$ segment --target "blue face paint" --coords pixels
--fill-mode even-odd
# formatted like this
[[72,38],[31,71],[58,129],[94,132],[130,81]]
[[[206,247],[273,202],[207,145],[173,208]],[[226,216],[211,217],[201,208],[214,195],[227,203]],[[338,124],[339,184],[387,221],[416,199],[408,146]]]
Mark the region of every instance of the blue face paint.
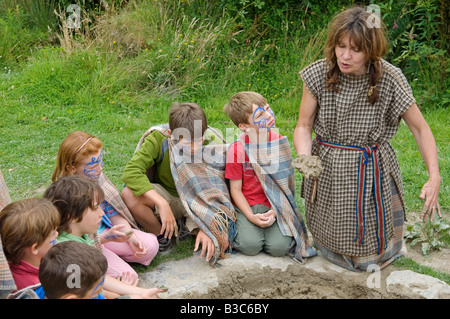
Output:
[[56,245],[57,241],[57,239],[55,239],[51,241],[48,243],[52,244],[52,246]]
[[99,174],[97,177],[97,171],[101,168],[103,167],[103,150],[102,150],[97,158],[93,157],[91,159],[85,166],[84,169],[84,175],[90,179],[96,180],[94,179],[99,179]]
[[103,276],[101,281],[100,282],[94,289],[89,299],[104,299],[103,296],[101,297],[100,293],[103,288],[98,292],[96,296],[94,294],[99,288],[103,286],[105,280],[105,276]]
[[104,237],[104,239],[114,239],[122,237],[118,234],[116,235],[114,235],[116,234],[106,234]]
[[[269,130],[275,126],[275,116],[271,108],[267,105],[266,104],[266,108],[262,107],[257,107],[253,114],[253,122],[257,127],[261,129],[265,129]],[[268,121],[266,114],[267,111],[271,116]],[[273,124],[269,126],[268,125],[273,119]]]

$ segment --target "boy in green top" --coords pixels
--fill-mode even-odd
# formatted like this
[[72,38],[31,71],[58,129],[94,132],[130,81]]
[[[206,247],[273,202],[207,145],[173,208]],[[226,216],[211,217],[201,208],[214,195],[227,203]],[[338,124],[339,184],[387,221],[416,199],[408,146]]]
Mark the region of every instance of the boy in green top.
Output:
[[[209,142],[204,139],[205,132],[208,128],[206,116],[203,110],[195,103],[174,103],[171,107],[169,114],[169,128],[163,132],[156,129],[146,136],[142,144],[125,167],[122,178],[126,185],[121,195],[134,217],[145,230],[158,236],[161,251],[171,248],[171,239],[174,234],[181,240],[184,226],[192,234],[197,234],[195,246],[195,251],[202,245],[201,258],[207,252],[206,259],[209,260],[214,254],[214,243],[195,223],[184,207],[179,197],[172,175],[170,164],[169,149],[163,145],[168,138],[174,139],[178,145],[182,147],[183,151],[192,154]],[[153,177],[151,181],[146,174],[151,168],[153,172]]]

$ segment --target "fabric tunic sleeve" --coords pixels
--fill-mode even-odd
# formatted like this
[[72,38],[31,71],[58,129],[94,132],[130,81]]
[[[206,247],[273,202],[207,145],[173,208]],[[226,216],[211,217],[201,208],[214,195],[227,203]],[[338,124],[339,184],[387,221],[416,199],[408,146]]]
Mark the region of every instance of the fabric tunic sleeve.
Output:
[[16,290],[16,286],[6,258],[4,254],[1,239],[0,240],[0,299],[5,299],[12,291]]
[[7,205],[12,202],[9,192],[3,177],[1,170],[0,171],[0,212],[3,208],[3,207]]
[[302,79],[304,84],[310,93],[317,99],[319,98],[322,92],[324,86],[325,76],[325,60],[321,59],[313,63],[301,70],[299,74]]
[[406,78],[400,69],[388,63],[383,60],[383,70],[385,76],[390,78],[391,85],[390,90],[392,90],[392,100],[387,114],[388,118],[389,124],[393,125],[397,125],[401,119],[401,115],[407,111],[411,106],[412,104],[416,103],[412,90]]

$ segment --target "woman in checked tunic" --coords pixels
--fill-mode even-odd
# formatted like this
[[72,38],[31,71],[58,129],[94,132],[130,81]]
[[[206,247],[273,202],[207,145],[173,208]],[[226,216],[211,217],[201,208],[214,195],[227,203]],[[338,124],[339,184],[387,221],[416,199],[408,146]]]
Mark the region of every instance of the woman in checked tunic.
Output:
[[[401,70],[382,59],[388,49],[383,21],[373,19],[373,15],[362,8],[355,7],[338,14],[330,24],[325,47],[325,59],[314,62],[300,72],[304,85],[298,122],[294,134],[294,145],[302,165],[297,166],[303,175],[302,194],[305,199],[306,220],[316,245],[329,260],[350,270],[363,271],[383,268],[402,254],[404,215],[403,189],[400,171],[395,153],[389,141],[396,134],[401,118],[405,121],[412,132],[429,173],[429,179],[422,189],[420,196],[425,202],[422,217],[432,219],[435,211],[441,216],[438,200],[440,181],[436,144],[431,131],[418,108],[410,87]],[[309,174],[315,163],[324,170],[319,174]],[[312,139],[312,128],[317,136]]]

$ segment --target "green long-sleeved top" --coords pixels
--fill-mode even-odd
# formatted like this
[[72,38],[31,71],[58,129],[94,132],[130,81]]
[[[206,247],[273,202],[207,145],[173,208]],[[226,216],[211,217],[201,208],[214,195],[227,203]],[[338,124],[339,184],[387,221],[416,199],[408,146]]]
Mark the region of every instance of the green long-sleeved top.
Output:
[[147,176],[146,171],[155,165],[154,176],[154,183],[158,183],[162,186],[171,194],[178,197],[178,195],[170,168],[169,150],[166,150],[162,161],[157,162],[161,155],[162,147],[162,143],[167,137],[157,130],[155,130],[147,136],[138,151],[136,151],[132,158],[126,165],[122,176],[122,180],[135,196],[139,196],[154,188]]

